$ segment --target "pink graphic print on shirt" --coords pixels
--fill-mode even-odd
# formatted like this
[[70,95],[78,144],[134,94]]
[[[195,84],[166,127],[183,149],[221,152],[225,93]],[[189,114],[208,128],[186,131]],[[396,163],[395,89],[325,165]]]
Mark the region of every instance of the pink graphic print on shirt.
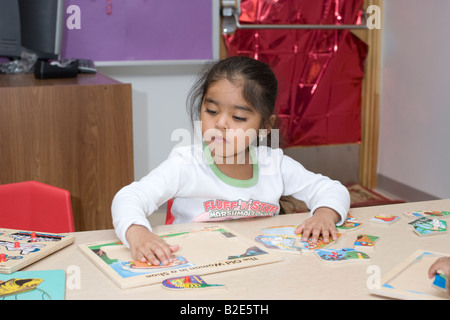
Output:
[[238,200],[234,201],[215,199],[217,200],[209,200],[204,202],[204,208],[205,212],[197,216],[193,221],[196,222],[226,220],[244,218],[272,216],[279,211],[279,206],[274,204],[251,199],[248,201]]

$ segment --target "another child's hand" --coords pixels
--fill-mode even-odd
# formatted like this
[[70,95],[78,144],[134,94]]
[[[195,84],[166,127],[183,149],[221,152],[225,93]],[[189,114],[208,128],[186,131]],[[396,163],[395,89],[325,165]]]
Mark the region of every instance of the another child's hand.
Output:
[[308,219],[301,224],[297,228],[294,232],[297,234],[302,234],[302,241],[307,241],[310,237],[312,241],[315,244],[321,234],[323,239],[324,243],[329,243],[331,235],[332,240],[337,241],[337,236],[336,223],[341,219],[340,215],[335,211],[329,208],[325,207],[321,207],[314,211],[313,216]]
[[159,265],[161,264],[166,265],[173,261],[173,252],[175,252],[179,249],[179,245],[171,246],[169,245],[157,235],[151,232],[145,227],[138,225],[131,225],[126,232],[126,238],[129,243],[131,252],[134,259],[143,262],[149,262],[153,265]]
[[439,270],[443,272],[448,278],[450,275],[450,257],[442,257],[438,259],[431,265],[431,266],[428,273],[429,278],[433,278],[437,273]]

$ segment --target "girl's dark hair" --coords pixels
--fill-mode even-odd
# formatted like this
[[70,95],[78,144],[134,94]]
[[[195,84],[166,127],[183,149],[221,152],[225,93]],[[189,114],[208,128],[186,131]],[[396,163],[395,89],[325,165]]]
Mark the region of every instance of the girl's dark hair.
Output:
[[200,110],[205,95],[211,85],[220,80],[225,78],[232,83],[238,84],[243,83],[243,98],[256,109],[262,117],[261,127],[269,123],[269,119],[274,113],[275,104],[277,96],[277,80],[274,74],[268,65],[260,61],[248,57],[238,56],[233,56],[215,63],[206,65],[202,72],[190,91],[187,100],[187,109],[192,123],[200,118]]

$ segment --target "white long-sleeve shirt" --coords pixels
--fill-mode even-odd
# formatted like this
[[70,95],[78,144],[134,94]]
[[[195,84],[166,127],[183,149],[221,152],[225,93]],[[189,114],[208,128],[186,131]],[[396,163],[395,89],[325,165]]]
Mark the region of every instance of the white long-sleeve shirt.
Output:
[[307,170],[298,162],[283,154],[282,150],[260,146],[252,149],[253,177],[249,180],[240,180],[231,178],[223,174],[213,162],[208,146],[197,144],[180,147],[173,150],[168,159],[142,179],[122,188],[113,199],[112,208],[113,223],[118,237],[127,247],[126,230],[133,224],[142,225],[152,230],[147,217],[169,199],[174,199],[171,211],[174,218],[174,223],[184,223],[214,221],[277,215],[280,210],[279,200],[281,196],[290,195],[305,202],[312,214],[318,207],[328,207],[334,209],[342,217],[337,226],[345,221],[350,205],[350,198],[347,189],[340,183],[322,175],[313,173]]

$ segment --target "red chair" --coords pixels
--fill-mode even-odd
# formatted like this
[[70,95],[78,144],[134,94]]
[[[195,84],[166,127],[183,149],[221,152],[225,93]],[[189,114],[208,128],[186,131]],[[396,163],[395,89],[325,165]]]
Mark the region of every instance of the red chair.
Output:
[[70,195],[70,193],[66,190],[35,181],[22,182],[0,185],[0,228],[19,229],[46,232],[62,233],[75,232]]
[[173,215],[171,214],[171,210],[173,203],[173,199],[169,199],[171,200],[168,200],[167,205],[166,220],[165,224],[168,225],[173,223],[174,219]]

